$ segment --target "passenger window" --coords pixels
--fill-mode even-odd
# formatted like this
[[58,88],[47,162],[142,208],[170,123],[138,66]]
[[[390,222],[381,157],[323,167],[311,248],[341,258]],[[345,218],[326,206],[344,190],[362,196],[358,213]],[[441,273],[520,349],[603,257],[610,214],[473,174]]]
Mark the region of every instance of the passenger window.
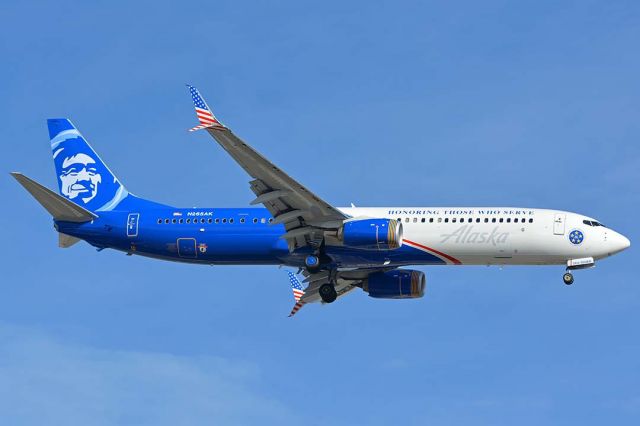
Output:
[[162,219],[158,219],[157,222],[158,224],[162,224]]
[[413,223],[417,223],[417,218],[414,218],[413,221]]
[[406,219],[405,217],[405,223],[409,223],[410,218],[409,220],[408,216]]
[[494,223],[496,222],[496,218],[494,218],[496,217],[492,218],[491,222],[492,220],[492,223]]
[[240,223],[245,223],[245,218],[241,218],[240,221]]
[[270,223],[274,222],[273,221],[273,218],[269,218],[268,221]]
[[186,221],[187,224],[190,224],[191,223],[191,219],[189,218],[187,218]]
[[456,223],[457,218],[456,220],[456,218],[452,218],[452,223]]
[[438,223],[441,223],[442,222],[442,218],[438,218]]
[[508,223],[512,222],[511,221],[511,218],[507,218],[506,221]]
[[181,224],[182,224],[184,220],[181,218],[180,218],[178,222]]
[[430,218],[429,221],[429,223],[433,223],[434,222],[434,218]]
[[480,218],[476,218],[476,223],[480,223],[481,219]]
[[487,219],[486,217],[484,220],[485,223],[488,223],[489,221],[488,217]]
[[169,224],[169,219],[165,219],[165,224]]
[[449,222],[449,218],[445,218],[444,222],[445,220],[445,223],[447,223]]
[[256,218],[254,218],[253,221],[254,224],[258,222],[258,219]]
[[227,223],[227,219],[225,218],[223,218],[222,221],[223,224]]
[[529,223],[533,223],[533,218],[530,218],[529,221]]
[[210,224],[214,221],[212,220],[214,219],[210,218],[206,221]]
[[400,218],[397,219],[398,222],[402,222],[402,219]]
[[230,224],[234,223],[234,219],[232,218],[230,218],[229,221]]
[[423,223],[427,222],[426,221],[426,218],[422,218],[421,221]]
[[260,222],[263,224],[266,223],[266,219],[265,218],[261,218]]
[[216,224],[219,224],[220,223],[220,219],[218,218],[216,218],[215,221]]

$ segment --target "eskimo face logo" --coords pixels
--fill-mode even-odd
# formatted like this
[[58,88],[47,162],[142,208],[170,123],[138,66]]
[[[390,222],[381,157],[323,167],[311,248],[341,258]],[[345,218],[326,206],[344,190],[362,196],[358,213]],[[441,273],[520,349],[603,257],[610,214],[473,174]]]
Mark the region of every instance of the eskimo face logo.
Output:
[[96,161],[88,155],[83,153],[79,153],[66,157],[62,162],[60,172],[61,194],[74,201],[81,200],[85,204],[91,201],[98,193],[99,187],[102,181],[102,177],[98,172]]

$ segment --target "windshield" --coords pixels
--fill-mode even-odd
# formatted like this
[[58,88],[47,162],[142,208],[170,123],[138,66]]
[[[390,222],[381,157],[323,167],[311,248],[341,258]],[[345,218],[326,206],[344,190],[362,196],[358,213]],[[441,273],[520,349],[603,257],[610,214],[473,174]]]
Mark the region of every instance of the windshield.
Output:
[[601,226],[603,227],[606,226],[599,222],[590,220],[583,220],[583,223],[589,226],[593,226],[596,227]]

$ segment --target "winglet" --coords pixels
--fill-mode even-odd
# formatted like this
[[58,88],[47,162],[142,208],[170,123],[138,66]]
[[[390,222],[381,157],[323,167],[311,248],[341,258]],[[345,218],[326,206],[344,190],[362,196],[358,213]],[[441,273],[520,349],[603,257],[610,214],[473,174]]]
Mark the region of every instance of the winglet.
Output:
[[188,130],[190,131],[194,131],[207,128],[215,128],[224,130],[226,128],[214,115],[196,88],[188,84],[187,84],[194,104],[197,117],[200,123],[201,124]]
[[301,299],[304,294],[304,290],[300,282],[295,275],[291,271],[287,271],[289,278],[294,298],[296,302],[291,312],[288,317],[291,317],[297,313],[302,307],[305,303]]

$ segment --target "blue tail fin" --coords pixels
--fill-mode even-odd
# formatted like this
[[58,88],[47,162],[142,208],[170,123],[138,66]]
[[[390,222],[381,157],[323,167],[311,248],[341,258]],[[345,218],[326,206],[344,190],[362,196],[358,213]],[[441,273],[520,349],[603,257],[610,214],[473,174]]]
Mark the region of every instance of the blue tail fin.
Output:
[[129,193],[126,189],[109,169],[76,128],[68,119],[48,119],[48,126],[52,150],[58,181],[60,194],[75,203],[91,211],[111,210],[119,204]]

